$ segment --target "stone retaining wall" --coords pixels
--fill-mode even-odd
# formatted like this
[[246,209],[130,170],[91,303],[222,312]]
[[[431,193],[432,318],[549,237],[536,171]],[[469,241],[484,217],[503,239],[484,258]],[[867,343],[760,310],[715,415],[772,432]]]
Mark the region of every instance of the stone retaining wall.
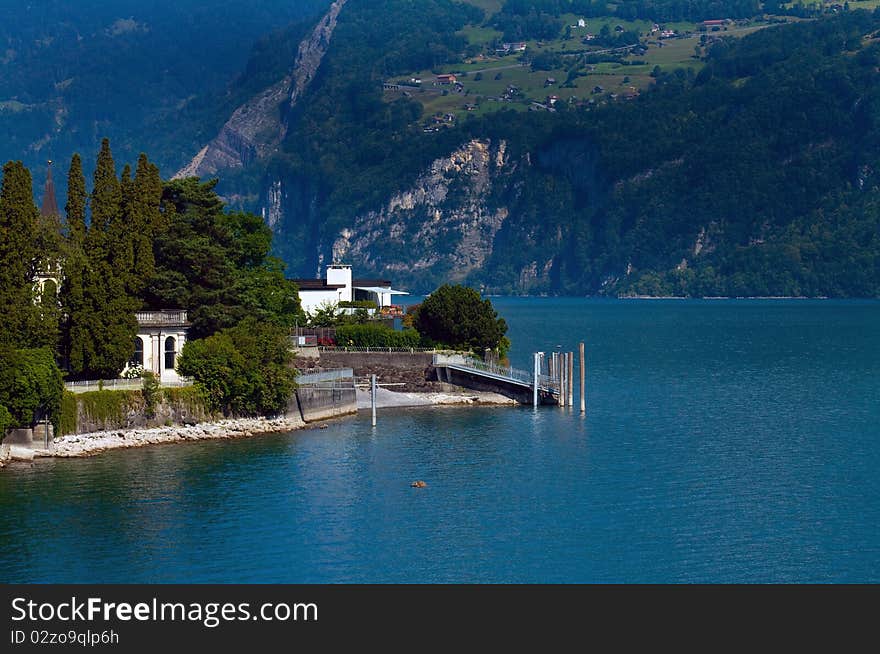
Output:
[[318,358],[297,356],[293,363],[301,372],[307,372],[341,368],[352,368],[356,377],[368,377],[374,373],[381,382],[403,383],[405,386],[395,387],[394,390],[412,392],[440,392],[449,387],[439,383],[432,363],[434,356],[430,353],[418,352],[414,353],[402,352],[363,352],[323,351]]

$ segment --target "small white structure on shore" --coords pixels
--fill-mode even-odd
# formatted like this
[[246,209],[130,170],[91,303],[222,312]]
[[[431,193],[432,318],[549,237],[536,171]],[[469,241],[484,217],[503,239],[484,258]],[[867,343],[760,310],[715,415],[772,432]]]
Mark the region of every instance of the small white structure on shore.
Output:
[[177,371],[177,358],[186,341],[189,324],[186,310],[150,310],[137,312],[138,333],[135,339],[135,350],[131,361],[123,371],[123,375],[131,369],[139,367],[146,371],[151,371],[164,383],[181,381]]
[[327,267],[326,277],[322,279],[292,279],[298,286],[302,309],[310,314],[321,306],[336,305],[342,302],[365,301],[374,301],[381,314],[383,308],[393,307],[392,299],[394,295],[405,295],[409,293],[392,289],[390,280],[374,279],[352,279],[352,265],[337,263],[333,263]]

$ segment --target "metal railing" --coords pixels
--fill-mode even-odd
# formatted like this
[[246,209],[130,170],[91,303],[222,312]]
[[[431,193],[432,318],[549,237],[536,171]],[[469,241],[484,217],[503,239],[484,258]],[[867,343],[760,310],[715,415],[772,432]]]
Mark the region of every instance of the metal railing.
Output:
[[375,353],[434,353],[442,351],[434,348],[428,348],[416,347],[412,348],[400,347],[368,347],[346,346],[318,346],[319,352],[352,352]]
[[[438,353],[433,356],[433,363],[434,367],[451,366],[469,369],[513,380],[528,385],[534,385],[534,377],[533,373],[512,367],[489,363],[468,355],[458,354]],[[555,379],[539,373],[538,384],[542,387],[554,387],[559,381]]]
[[327,382],[331,382],[342,379],[354,379],[354,371],[350,368],[330,370],[312,373],[302,374],[298,375],[296,379],[298,385],[302,386],[322,383]]
[[[102,390],[140,390],[143,386],[143,381],[140,377],[135,379],[88,380],[65,382],[65,388],[70,391],[76,393],[81,393]],[[182,377],[178,380],[174,381],[160,381],[160,386],[165,388],[182,387],[192,386],[193,382],[192,378]]]

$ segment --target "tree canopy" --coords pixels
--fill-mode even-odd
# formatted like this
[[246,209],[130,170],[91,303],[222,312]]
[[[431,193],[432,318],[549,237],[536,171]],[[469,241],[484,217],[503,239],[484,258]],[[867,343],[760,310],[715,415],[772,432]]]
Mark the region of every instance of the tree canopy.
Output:
[[302,318],[296,285],[285,279],[281,262],[269,256],[273,233],[258,215],[238,212],[226,213],[224,205],[214,190],[218,180],[202,182],[195,177],[167,182],[162,197],[161,208],[165,224],[154,236],[155,273],[148,283],[144,295],[146,303],[153,308],[187,308],[191,323],[190,338],[201,338],[235,325],[247,316],[285,326],[292,326],[297,318]]
[[50,348],[28,349],[17,349],[6,346],[0,346],[0,407],[5,407],[7,418],[0,409],[0,423],[6,421],[6,426],[0,425],[0,438],[5,427],[12,426],[31,426],[43,418],[48,418],[57,431],[59,425],[63,387],[62,375],[54,360],[54,353]]
[[414,320],[414,325],[420,334],[434,342],[455,349],[471,350],[482,355],[485,349],[505,350],[508,344],[506,339],[507,325],[504,319],[500,318],[488,299],[483,299],[476,290],[461,285],[443,285],[429,295],[420,306]]

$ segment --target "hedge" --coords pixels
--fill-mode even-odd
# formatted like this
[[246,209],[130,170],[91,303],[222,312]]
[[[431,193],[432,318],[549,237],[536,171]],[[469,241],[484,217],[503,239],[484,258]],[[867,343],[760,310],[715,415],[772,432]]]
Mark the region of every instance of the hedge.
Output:
[[392,329],[386,325],[366,323],[360,324],[344,325],[336,328],[336,346],[413,348],[419,346],[421,338],[418,332],[412,329],[407,329],[400,331]]

